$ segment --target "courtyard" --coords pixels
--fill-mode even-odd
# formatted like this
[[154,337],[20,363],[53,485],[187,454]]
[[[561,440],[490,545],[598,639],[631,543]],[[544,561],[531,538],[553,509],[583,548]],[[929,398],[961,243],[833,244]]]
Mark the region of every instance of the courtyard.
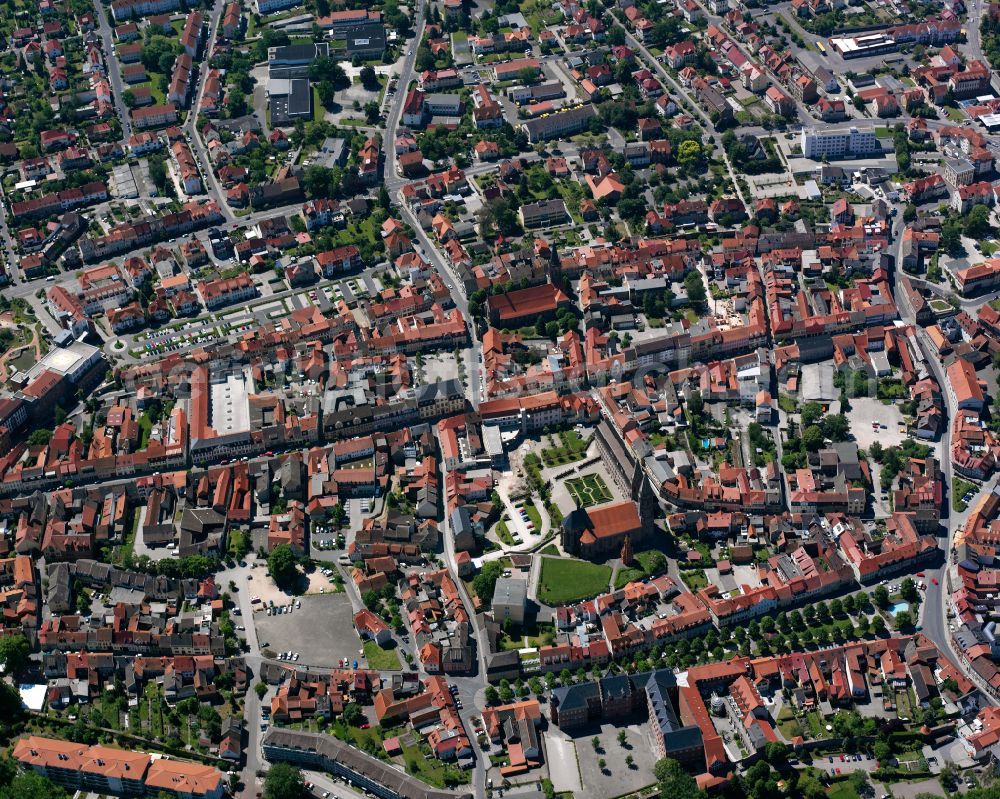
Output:
[[[567,790],[563,785],[572,785],[574,775],[589,796],[622,796],[639,790],[652,783],[652,774],[656,759],[649,741],[647,723],[644,719],[635,719],[629,725],[595,724],[573,730],[571,735],[552,727],[545,733],[546,759],[550,766],[551,778],[556,790]],[[625,732],[623,744],[619,742],[619,731]]]

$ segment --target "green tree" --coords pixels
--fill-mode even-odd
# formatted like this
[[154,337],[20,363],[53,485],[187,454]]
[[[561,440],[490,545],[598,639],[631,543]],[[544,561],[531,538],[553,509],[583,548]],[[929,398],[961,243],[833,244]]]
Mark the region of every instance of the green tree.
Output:
[[821,425],[824,436],[836,442],[844,441],[849,437],[850,431],[849,423],[845,415],[841,414],[825,416]]
[[706,291],[701,273],[696,269],[689,272],[684,279],[684,284],[688,297],[689,302],[693,305],[701,305],[706,300]]
[[990,211],[989,206],[978,204],[971,208],[964,218],[964,231],[966,236],[972,239],[982,239],[991,231],[990,218]]
[[686,140],[679,145],[677,152],[677,161],[679,165],[686,168],[690,167],[698,163],[702,157],[702,148],[699,142],[692,140]]
[[483,603],[491,603],[496,582],[500,577],[502,573],[502,568],[499,561],[489,561],[484,563],[480,571],[473,580],[473,590]]
[[891,755],[891,749],[888,743],[880,740],[875,742],[873,749],[873,755],[877,761],[886,761]]
[[823,408],[818,402],[809,402],[802,406],[800,414],[801,414],[802,424],[807,427],[816,423],[823,417]]
[[320,103],[326,108],[333,106],[336,90],[334,84],[329,80],[322,80],[317,85],[317,92]]
[[525,85],[530,85],[536,82],[538,77],[538,70],[528,67],[519,70],[517,74],[517,79],[520,84]]
[[690,415],[696,417],[700,417],[704,409],[704,401],[700,393],[696,391],[691,394],[687,401],[687,409]]
[[678,761],[670,758],[664,758],[656,762],[654,769],[654,774],[661,799],[699,799],[704,795],[698,788],[694,777],[686,771]]
[[816,425],[811,425],[804,430],[802,436],[802,441],[807,450],[812,452],[816,452],[823,446],[824,438],[822,429]]
[[231,118],[237,118],[243,116],[247,113],[247,108],[246,95],[240,88],[235,87],[230,90],[226,101],[228,113]]
[[14,775],[9,784],[0,789],[0,799],[64,799],[67,793],[46,778],[31,771]]
[[289,587],[294,583],[298,576],[297,559],[290,545],[282,544],[273,549],[268,558],[268,566],[275,583],[281,587]]
[[876,607],[883,609],[887,608],[889,604],[889,593],[885,586],[879,584],[872,593],[872,600]]
[[350,87],[350,81],[347,77],[343,69],[338,62],[331,58],[327,57],[320,57],[311,62],[309,68],[309,78],[315,81],[328,81],[332,83],[335,88],[340,89]]
[[365,717],[361,707],[356,703],[352,702],[345,705],[342,717],[344,722],[353,727],[357,727],[364,723]]
[[27,442],[29,446],[38,446],[47,444],[53,435],[53,431],[44,428],[40,428],[33,431],[28,438]]
[[0,665],[4,673],[11,675],[14,679],[18,679],[27,670],[31,648],[28,641],[24,635],[20,633],[11,635],[0,638]]
[[280,762],[272,765],[266,775],[264,785],[264,799],[305,799],[308,795],[304,782],[301,771],[290,764]]
[[366,65],[360,70],[359,77],[364,88],[369,91],[374,91],[378,89],[379,83],[376,72],[371,65]]
[[423,44],[421,44],[417,51],[415,63],[416,70],[421,72],[435,69],[436,65],[436,59],[430,48]]

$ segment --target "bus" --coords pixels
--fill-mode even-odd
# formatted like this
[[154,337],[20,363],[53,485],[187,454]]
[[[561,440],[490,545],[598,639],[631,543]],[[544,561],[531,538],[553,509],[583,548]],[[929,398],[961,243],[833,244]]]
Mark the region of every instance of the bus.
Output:
[[825,47],[821,41],[817,40],[816,45],[822,55],[824,56],[828,55]]

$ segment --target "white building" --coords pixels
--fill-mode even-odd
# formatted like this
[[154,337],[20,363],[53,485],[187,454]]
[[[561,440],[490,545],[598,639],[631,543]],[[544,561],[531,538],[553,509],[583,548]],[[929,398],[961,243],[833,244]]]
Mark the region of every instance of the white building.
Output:
[[527,606],[527,580],[518,578],[499,578],[496,583],[491,607],[496,620],[501,623],[507,619],[518,625],[523,624],[525,614]]
[[803,129],[801,135],[801,149],[804,156],[815,160],[844,158],[852,156],[864,156],[882,153],[882,149],[877,139],[874,129],[860,130],[854,126],[847,129],[816,131]]

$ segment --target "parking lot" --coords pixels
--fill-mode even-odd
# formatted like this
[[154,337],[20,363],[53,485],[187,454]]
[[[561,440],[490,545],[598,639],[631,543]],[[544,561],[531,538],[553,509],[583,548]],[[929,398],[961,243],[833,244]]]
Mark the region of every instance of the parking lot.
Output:
[[[855,397],[850,399],[851,408],[846,414],[850,423],[850,427],[860,449],[868,450],[874,442],[878,441],[884,448],[898,445],[908,437],[904,428],[899,426],[903,419],[899,406],[883,404],[880,400],[869,397]],[[880,426],[877,431],[872,425],[874,420],[885,426],[885,430]]]
[[299,597],[301,607],[280,616],[269,616],[260,612],[253,614],[253,620],[262,649],[269,649],[276,653],[292,651],[300,656],[295,665],[302,667],[336,667],[341,658],[358,659],[361,644],[353,625],[353,610],[347,594],[340,593]]

